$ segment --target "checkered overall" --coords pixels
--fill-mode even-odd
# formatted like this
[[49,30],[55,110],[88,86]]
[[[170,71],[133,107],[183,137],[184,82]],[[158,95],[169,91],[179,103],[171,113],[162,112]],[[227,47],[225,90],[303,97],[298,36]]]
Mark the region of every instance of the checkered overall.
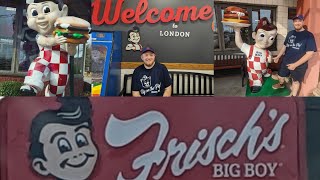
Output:
[[57,45],[50,48],[46,47],[42,47],[40,51],[39,56],[30,64],[29,69],[24,81],[25,84],[35,87],[37,87],[41,90],[43,89],[45,81],[49,81],[49,85],[46,88],[45,92],[45,96],[63,96],[65,91],[69,76],[70,66],[69,62],[68,53],[58,45]]
[[271,70],[269,69],[267,69],[268,63],[267,58],[268,60],[269,52],[268,50],[265,50],[266,54],[266,58],[264,59],[263,59],[260,57],[253,56],[254,46],[255,45],[251,45],[250,48],[249,55],[247,59],[247,70],[248,74],[249,84],[250,87],[255,86],[262,86],[263,82],[263,76],[267,77],[271,75]]

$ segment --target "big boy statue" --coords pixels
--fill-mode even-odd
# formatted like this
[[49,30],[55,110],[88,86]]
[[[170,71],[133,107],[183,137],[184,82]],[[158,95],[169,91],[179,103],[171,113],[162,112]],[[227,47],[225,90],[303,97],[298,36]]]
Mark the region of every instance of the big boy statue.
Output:
[[242,27],[249,27],[250,25],[248,13],[243,9],[239,7],[234,6],[230,6],[225,9],[223,23],[233,28],[235,32],[235,42],[237,47],[241,49],[241,51],[245,53],[247,57],[247,68],[249,83],[250,88],[252,93],[256,93],[260,91],[263,84],[263,76],[268,78],[271,74],[271,72],[268,68],[268,63],[272,63],[272,57],[271,52],[267,50],[274,42],[277,35],[277,27],[269,22],[269,20],[265,17],[261,18],[258,23],[256,27],[254,32],[252,33],[252,37],[255,41],[255,45],[250,45],[243,43],[240,31]]
[[67,84],[69,75],[69,55],[73,56],[76,52],[76,44],[66,44],[67,39],[65,36],[53,35],[56,20],[60,17],[67,16],[68,12],[68,7],[63,2],[63,0],[27,0],[28,5],[27,12],[27,23],[30,28],[38,32],[36,40],[40,50],[39,56],[31,63],[26,78],[25,76],[24,84],[20,90],[21,94],[25,96],[33,96],[44,89],[44,82],[49,81],[49,85],[46,87],[45,96],[64,96],[65,88]]
[[241,27],[234,27],[235,33],[235,40],[237,47],[241,49],[241,51],[245,53],[247,57],[247,68],[249,83],[250,88],[252,93],[256,93],[260,91],[263,84],[263,76],[268,78],[271,74],[271,72],[268,68],[268,63],[272,63],[272,56],[271,51],[267,50],[274,42],[276,38],[277,34],[277,27],[269,22],[265,16],[264,18],[260,19],[258,24],[255,29],[256,30],[252,33],[252,37],[255,41],[255,45],[250,45],[243,43],[240,32]]
[[276,38],[277,34],[277,27],[269,22],[265,16],[264,18],[260,19],[258,24],[255,29],[256,30],[252,33],[252,37],[255,41],[255,45],[250,45],[243,43],[240,32],[241,27],[234,27],[235,33],[235,40],[237,47],[241,49],[241,51],[245,53],[247,57],[247,68],[249,83],[250,88],[252,93],[256,93],[260,91],[263,84],[263,76],[268,78],[271,74],[271,72],[268,68],[268,63],[272,63],[272,56],[271,51],[267,50],[274,42]]

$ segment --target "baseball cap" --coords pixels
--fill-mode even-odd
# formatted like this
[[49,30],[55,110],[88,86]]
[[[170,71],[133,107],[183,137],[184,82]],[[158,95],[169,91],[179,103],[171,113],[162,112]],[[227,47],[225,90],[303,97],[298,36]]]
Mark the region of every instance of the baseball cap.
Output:
[[146,47],[144,47],[141,52],[143,54],[148,51],[153,52],[151,53],[155,53],[154,49],[148,46]]
[[297,19],[304,20],[304,19],[303,15],[299,14],[300,15],[297,15],[291,19],[293,20]]

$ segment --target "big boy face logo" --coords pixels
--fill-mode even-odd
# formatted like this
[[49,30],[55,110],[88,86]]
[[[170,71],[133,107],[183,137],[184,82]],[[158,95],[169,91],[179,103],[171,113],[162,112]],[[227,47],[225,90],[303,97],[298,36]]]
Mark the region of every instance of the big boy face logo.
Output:
[[[33,164],[33,168],[39,173],[43,175],[51,174],[58,178],[63,179],[86,179],[90,175],[94,168],[97,158],[98,153],[96,148],[91,138],[89,127],[87,123],[82,123],[82,124],[73,126],[60,124],[49,124],[45,126],[42,130],[40,134],[39,140],[43,145],[43,152],[46,160],[38,158],[34,159]],[[41,165],[43,166],[41,169]]]
[[130,32],[129,35],[128,41],[129,41],[133,43],[138,43],[140,40],[140,36],[139,32]]
[[289,41],[288,42],[292,44],[295,43],[296,36],[293,35],[289,37]]
[[140,79],[143,88],[150,88],[151,86],[151,77],[146,77],[148,76],[144,75],[141,80]]

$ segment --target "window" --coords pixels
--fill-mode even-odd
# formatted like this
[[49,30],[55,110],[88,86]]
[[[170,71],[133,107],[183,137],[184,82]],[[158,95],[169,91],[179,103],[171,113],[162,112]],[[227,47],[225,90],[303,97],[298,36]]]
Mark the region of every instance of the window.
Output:
[[[239,48],[236,47],[235,40],[235,34],[233,28],[226,26],[221,22],[223,18],[224,13],[224,9],[231,4],[219,4],[215,3],[215,15],[214,22],[215,26],[214,37],[214,51],[239,51]],[[244,5],[237,5],[237,6],[247,10],[249,17],[251,25],[250,27],[241,29],[241,34],[243,42],[250,44],[254,44],[254,40],[252,37],[252,33],[255,29],[258,23],[259,19],[263,17],[268,17],[269,21],[275,24],[275,20],[276,8],[270,7],[260,7]],[[270,46],[270,50],[276,50],[276,41],[271,48]]]
[[79,44],[77,47],[77,52],[74,57],[74,74],[82,74],[83,72],[83,63],[85,56],[85,47],[84,49],[85,45],[83,44]]
[[294,8],[289,8],[288,11],[288,32],[292,30],[294,30],[293,22],[292,18],[296,15],[296,9]]
[[27,72],[32,61],[37,57],[39,53],[39,49],[35,38],[37,34],[37,32],[29,28],[27,24],[26,11],[25,9],[24,12],[22,28],[20,35],[18,36],[20,40],[20,50],[18,56],[18,71],[21,72]]
[[[271,9],[259,8],[253,7],[252,10],[252,19],[251,17],[252,23],[252,27],[251,25],[252,29],[251,28],[252,32],[254,32],[256,27],[257,27],[258,23],[261,18],[266,17],[268,18],[269,22],[275,22],[273,21],[274,17],[273,19],[273,14]],[[274,42],[272,46],[268,49],[273,50],[277,50],[276,45],[278,43]]]
[[10,7],[0,6],[0,71],[4,70],[6,71],[10,71],[11,69],[14,51],[14,48],[13,44],[14,40],[14,32],[16,28],[15,23],[16,9],[12,7]]
[[213,18],[214,18],[214,49],[219,49],[219,43],[220,41],[219,40],[218,31],[216,18],[217,18],[215,14]]

